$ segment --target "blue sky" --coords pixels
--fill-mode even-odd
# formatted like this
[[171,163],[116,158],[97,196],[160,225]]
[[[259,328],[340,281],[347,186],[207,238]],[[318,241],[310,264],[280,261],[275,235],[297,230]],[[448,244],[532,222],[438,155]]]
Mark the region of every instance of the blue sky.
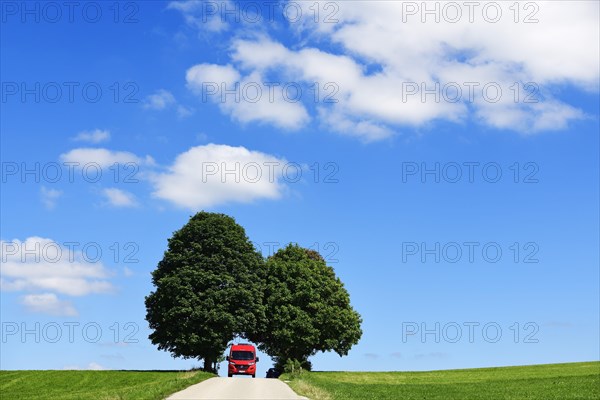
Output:
[[[269,6],[262,2],[159,2],[85,3],[74,10],[49,8],[40,3],[4,2],[2,8],[1,226],[2,252],[2,369],[174,369],[201,365],[199,361],[173,359],[149,343],[143,299],[152,289],[150,274],[161,258],[168,237],[200,209],[231,214],[264,253],[292,241],[319,250],[347,286],[353,305],[363,316],[363,338],[345,358],[323,353],[312,358],[318,370],[420,370],[599,360],[599,106],[598,3],[556,1],[511,9],[504,3],[500,17],[484,2],[470,16],[467,8],[452,9],[440,2],[429,15],[416,2],[284,2]],[[259,375],[271,365],[264,356]]]

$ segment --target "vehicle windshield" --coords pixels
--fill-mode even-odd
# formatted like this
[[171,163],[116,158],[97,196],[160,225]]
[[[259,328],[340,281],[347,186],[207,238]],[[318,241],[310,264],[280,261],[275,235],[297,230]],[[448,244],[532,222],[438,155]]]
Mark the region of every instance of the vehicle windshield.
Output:
[[234,360],[253,360],[255,357],[253,352],[249,351],[233,351],[231,352],[231,356],[230,358]]

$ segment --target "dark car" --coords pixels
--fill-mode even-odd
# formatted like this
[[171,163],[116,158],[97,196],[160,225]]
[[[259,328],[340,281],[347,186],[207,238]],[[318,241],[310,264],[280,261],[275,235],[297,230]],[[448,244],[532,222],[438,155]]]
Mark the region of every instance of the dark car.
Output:
[[271,368],[267,371],[266,376],[266,378],[279,378],[279,377],[281,374],[282,373],[275,368]]

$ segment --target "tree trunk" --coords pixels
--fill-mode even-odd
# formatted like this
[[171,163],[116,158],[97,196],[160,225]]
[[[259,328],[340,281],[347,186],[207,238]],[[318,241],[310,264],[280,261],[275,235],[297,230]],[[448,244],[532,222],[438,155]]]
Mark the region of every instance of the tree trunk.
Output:
[[214,372],[213,365],[214,362],[210,359],[209,358],[205,358],[204,361],[204,365],[203,370],[207,372]]

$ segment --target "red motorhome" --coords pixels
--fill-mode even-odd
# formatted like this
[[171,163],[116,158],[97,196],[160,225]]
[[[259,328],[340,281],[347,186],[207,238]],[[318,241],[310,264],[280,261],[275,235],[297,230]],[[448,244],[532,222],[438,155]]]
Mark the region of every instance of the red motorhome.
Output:
[[245,344],[235,344],[231,346],[230,353],[226,358],[228,362],[228,377],[232,377],[234,375],[251,375],[255,379],[256,371],[256,363],[260,360],[256,355],[256,350],[254,346],[249,344]]

